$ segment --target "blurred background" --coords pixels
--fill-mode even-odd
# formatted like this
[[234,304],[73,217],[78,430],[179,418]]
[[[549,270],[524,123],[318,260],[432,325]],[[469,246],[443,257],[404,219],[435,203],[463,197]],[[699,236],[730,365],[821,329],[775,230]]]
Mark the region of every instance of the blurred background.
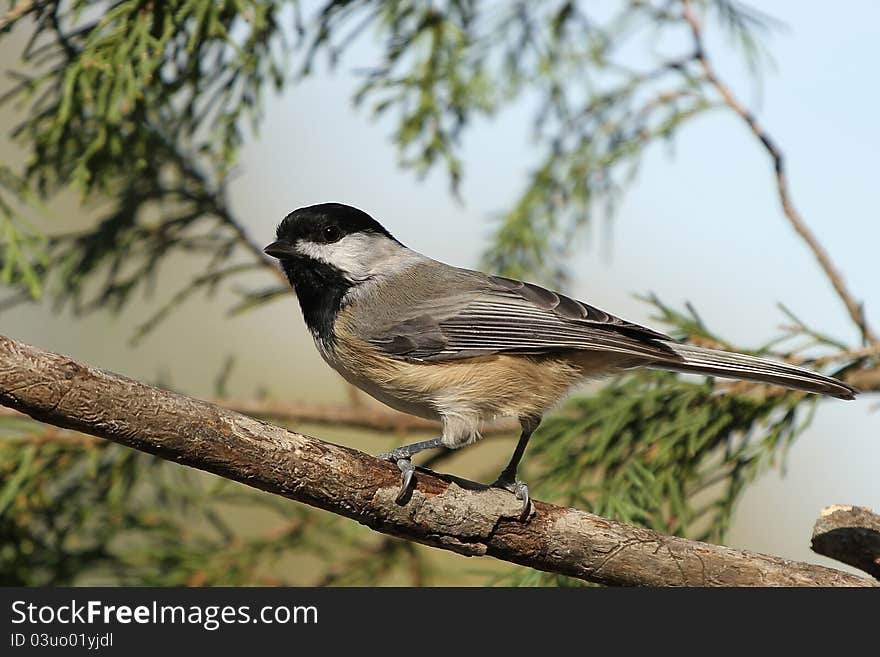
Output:
[[[242,134],[234,155],[208,150],[197,156],[229,163],[223,168],[202,164],[222,185],[226,205],[254,245],[271,243],[277,223],[296,207],[327,201],[345,202],[367,210],[407,246],[457,266],[501,269],[552,284],[617,315],[667,331],[687,328],[643,298],[651,294],[683,314],[690,303],[706,327],[738,349],[756,350],[792,328],[780,302],[822,339],[798,331],[777,353],[823,354],[860,347],[860,334],[822,270],[782,213],[770,158],[746,125],[698,76],[670,87],[696,90],[696,103],[647,122],[648,127],[671,122],[656,139],[630,134],[637,152],[610,163],[606,172],[615,189],[599,181],[581,199],[574,165],[559,177],[575,191],[545,193],[542,201],[517,214],[536,171],[593,143],[603,153],[577,161],[595,166],[615,150],[590,133],[577,142],[579,114],[546,107],[553,85],[539,74],[556,66],[570,107],[589,107],[633,71],[660,68],[673,81],[679,73],[664,63],[692,53],[693,40],[678,3],[608,3],[534,3],[535,22],[560,16],[564,4],[590,18],[570,24],[567,37],[544,44],[559,54],[528,66],[481,111],[477,82],[435,98],[468,115],[460,133],[449,137],[454,165],[440,153],[425,160],[421,142],[406,143],[406,75],[383,67],[395,45],[416,63],[423,44],[406,45],[402,5],[432,9],[455,23],[458,3],[363,3],[363,14],[333,18],[330,44],[310,40],[334,3],[272,3],[278,32],[294,45],[286,52],[273,45],[264,54],[288,63],[284,85],[262,90],[259,127],[243,116],[235,118]],[[71,487],[104,485],[94,498],[110,500],[105,516],[52,510],[58,499],[48,482],[8,493],[1,578],[9,582],[411,584],[561,583],[515,567],[402,544],[285,500],[275,500],[145,457],[123,462],[92,443],[43,455],[42,474],[65,479],[81,467]],[[83,268],[81,295],[98,301],[78,308],[70,280],[85,243],[49,243],[37,272],[41,297],[24,299],[11,276],[0,314],[2,334],[129,376],[201,397],[346,405],[353,401],[347,385],[321,361],[308,336],[294,294],[271,292],[279,281],[262,265],[167,306],[188,282],[211,268],[211,253],[169,248],[153,274],[120,302],[100,293],[108,270]],[[876,120],[877,3],[854,1],[834,6],[777,0],[754,12],[737,3],[692,2],[714,70],[784,151],[794,205],[836,263],[875,327],[880,321],[880,282],[876,262],[880,233],[875,198],[880,131]],[[724,544],[839,567],[809,551],[810,530],[822,506],[838,503],[880,508],[880,421],[875,394],[851,401],[796,402],[799,424],[816,411],[789,451],[768,449],[754,480],[734,494]],[[49,174],[51,194],[22,172],[31,197],[10,195],[12,221],[26,217],[33,231],[45,235],[88,234],[110,215],[130,180],[111,170],[102,189],[76,179],[76,163]],[[14,92],[22,74],[50,70],[54,63],[22,56],[41,16],[30,12],[4,30],[0,44],[6,101],[0,108],[0,162],[18,173],[49,152],[37,149],[39,125],[11,135],[33,113],[34,99]],[[479,480],[491,480],[516,442],[513,435],[495,436],[442,462],[435,468]],[[291,421],[294,429],[374,453],[410,441],[413,435]],[[554,453],[539,450],[525,472],[535,477],[536,496],[582,507],[543,468]],[[531,230],[556,235],[567,248],[545,243],[540,266],[512,256],[526,216]],[[627,124],[669,86],[663,79],[601,120]],[[18,421],[6,430],[6,481],[21,469],[22,437],[40,430]],[[709,463],[725,440],[738,440],[774,414],[770,408],[699,456]],[[184,151],[223,139],[203,125],[177,142]],[[151,226],[179,197],[133,212]],[[506,3],[475,3],[483,25],[491,25]],[[598,25],[615,48],[597,55],[599,40],[585,35]],[[694,518],[669,530],[699,536],[700,519]],[[133,232],[124,249],[146,249],[148,238]],[[547,225],[533,218],[549,207],[562,208]],[[352,101],[365,82],[379,80],[358,105]],[[563,429],[554,424],[533,442],[549,441]],[[311,44],[317,53],[305,76],[299,75]],[[236,25],[230,39],[248,40],[248,28]],[[452,76],[457,60],[449,53],[444,75]],[[617,515],[656,527],[652,517]],[[240,250],[221,256],[229,263],[243,258]],[[82,22],[103,3],[88,3]],[[167,106],[180,108],[187,100],[176,96]],[[385,100],[390,108],[377,115],[372,109]]]

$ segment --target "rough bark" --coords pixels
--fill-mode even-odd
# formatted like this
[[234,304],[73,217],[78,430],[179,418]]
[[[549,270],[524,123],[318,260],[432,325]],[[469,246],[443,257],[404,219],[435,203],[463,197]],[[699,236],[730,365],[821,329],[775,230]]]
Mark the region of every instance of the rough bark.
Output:
[[811,548],[817,553],[855,567],[880,580],[880,517],[868,508],[854,506],[834,505],[824,509],[814,526]]
[[520,502],[507,492],[420,471],[416,489],[405,505],[395,504],[400,474],[395,466],[358,451],[299,434],[208,403],[152,387],[0,336],[0,402],[47,423],[91,434],[349,517],[375,530],[469,556],[486,555],[551,572],[611,585],[684,586],[870,586],[872,581],[829,568],[664,535],[575,510],[536,501],[526,523],[518,520]]

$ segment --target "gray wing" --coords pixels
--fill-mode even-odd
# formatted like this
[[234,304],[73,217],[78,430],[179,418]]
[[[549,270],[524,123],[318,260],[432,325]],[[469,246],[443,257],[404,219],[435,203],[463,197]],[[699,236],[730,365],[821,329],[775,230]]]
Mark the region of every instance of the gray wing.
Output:
[[453,268],[433,271],[429,268],[408,281],[418,280],[419,293],[410,297],[407,303],[385,314],[385,320],[376,325],[365,335],[370,343],[397,358],[430,362],[440,362],[502,353],[543,354],[575,349],[604,351],[653,359],[669,359],[673,353],[663,342],[673,340],[669,336],[621,319],[592,306],[530,283]]

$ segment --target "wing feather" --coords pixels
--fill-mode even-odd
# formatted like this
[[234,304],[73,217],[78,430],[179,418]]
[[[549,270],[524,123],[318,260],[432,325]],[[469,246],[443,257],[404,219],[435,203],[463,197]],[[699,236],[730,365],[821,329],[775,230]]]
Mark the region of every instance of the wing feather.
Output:
[[450,282],[448,272],[433,271],[428,265],[416,278],[421,282],[417,298],[410,298],[405,305],[385,299],[385,320],[369,327],[370,342],[392,356],[409,360],[439,362],[502,353],[544,354],[573,349],[598,350],[648,358],[675,358],[674,353],[662,342],[672,339],[654,330],[626,321],[585,303],[530,283],[458,269]]

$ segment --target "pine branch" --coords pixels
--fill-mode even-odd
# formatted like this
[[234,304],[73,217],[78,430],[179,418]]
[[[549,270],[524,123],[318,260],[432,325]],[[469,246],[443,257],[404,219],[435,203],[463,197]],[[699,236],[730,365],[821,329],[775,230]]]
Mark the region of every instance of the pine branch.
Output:
[[527,523],[518,521],[519,502],[508,493],[422,471],[412,497],[403,507],[394,503],[400,476],[395,466],[359,452],[273,426],[205,402],[161,390],[0,336],[0,403],[47,423],[88,433],[354,519],[380,532],[470,556],[485,555],[543,570],[610,585],[765,586],[871,586],[870,580],[827,568],[670,536],[537,501]]
[[784,154],[775,141],[758,122],[756,118],[746,106],[736,98],[729,86],[719,79],[704,47],[702,25],[688,0],[682,0],[683,16],[690,28],[695,48],[694,58],[699,64],[707,81],[718,92],[725,104],[743,120],[771,157],[774,165],[778,195],[784,212],[794,230],[806,243],[814,255],[861,334],[865,344],[879,344],[880,340],[867,323],[862,304],[857,301],[845,283],[839,269],[833,262],[827,251],[807,225],[795,207],[789,189]]

